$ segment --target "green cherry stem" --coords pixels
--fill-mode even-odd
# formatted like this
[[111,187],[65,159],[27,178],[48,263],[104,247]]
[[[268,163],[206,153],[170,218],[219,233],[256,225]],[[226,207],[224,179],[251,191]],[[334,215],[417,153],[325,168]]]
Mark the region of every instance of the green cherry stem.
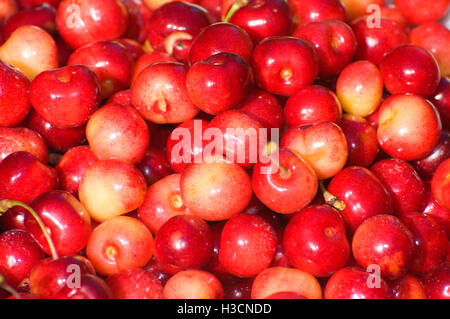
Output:
[[324,199],[326,203],[339,211],[343,211],[346,207],[345,203],[337,197],[332,194],[326,190],[325,186],[323,185],[323,181],[319,181],[319,186],[323,194]]
[[228,22],[235,12],[242,7],[248,4],[248,0],[238,0],[234,2],[230,8],[230,9],[227,14],[223,20],[224,22]]
[[34,218],[38,224],[42,231],[48,243],[51,253],[53,259],[55,260],[59,258],[55,246],[45,225],[39,215],[28,205],[19,201],[4,199],[0,201],[0,217],[4,213],[9,209],[13,207],[18,206],[23,208],[27,210]]
[[0,287],[12,295],[17,299],[22,299],[20,295],[17,291],[16,289],[15,289],[6,282],[6,279],[4,275],[0,273]]

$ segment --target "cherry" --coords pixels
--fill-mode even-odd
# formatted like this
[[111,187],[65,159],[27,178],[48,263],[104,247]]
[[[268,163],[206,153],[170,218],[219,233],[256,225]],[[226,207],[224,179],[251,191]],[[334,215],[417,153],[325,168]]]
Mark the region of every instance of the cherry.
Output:
[[346,166],[358,166],[367,167],[374,162],[379,152],[379,147],[377,139],[377,132],[364,118],[357,116],[345,114],[339,124],[342,129],[346,137],[348,148],[348,156]]
[[418,174],[407,162],[397,159],[387,159],[385,160],[379,161],[372,166],[371,170],[379,179],[390,193],[394,206],[394,212],[398,215],[403,215],[407,213],[420,211],[425,201],[426,192],[425,191],[425,186]]
[[353,21],[355,19],[360,17],[365,16],[368,14],[368,6],[371,5],[376,5],[381,6],[383,5],[385,1],[381,0],[342,0],[342,2],[346,10],[347,15],[349,21]]
[[[387,299],[389,287],[384,279],[380,277],[374,278],[372,275],[357,267],[347,267],[341,269],[332,275],[327,282],[324,292],[324,299]],[[378,286],[376,280],[380,281]],[[368,283],[372,283],[369,287]]]
[[4,159],[0,164],[0,198],[3,199],[17,200],[22,202],[29,203],[38,196],[57,187],[58,181],[57,175],[54,169],[42,163],[32,155],[26,152],[15,152]]
[[279,267],[272,267],[264,270],[258,274],[254,280],[252,287],[251,296],[252,299],[264,299],[276,293],[285,292],[292,292],[309,299],[322,299],[322,289],[319,283],[315,277],[308,273],[295,268]]
[[356,52],[357,46],[357,40],[351,28],[346,24],[340,21],[329,20],[318,22],[311,22],[296,29],[294,36],[310,43],[314,48],[319,61],[319,76],[325,78],[329,78],[338,74],[347,64],[351,62]]
[[442,122],[444,128],[450,131],[450,78],[444,76],[441,80],[439,85],[437,89],[429,98],[429,99],[439,112]]
[[422,213],[427,216],[432,216],[437,223],[446,231],[448,239],[450,236],[450,210],[443,207],[437,203],[432,194],[429,188],[427,199],[423,209]]
[[253,189],[258,199],[270,209],[278,213],[287,214],[293,213],[301,209],[310,203],[314,198],[317,191],[318,185],[317,177],[312,168],[300,157],[288,150],[283,148],[268,155],[273,158],[268,161],[260,162],[254,166],[252,179]]
[[142,70],[143,70],[154,63],[163,62],[179,62],[178,60],[171,56],[166,53],[157,51],[151,51],[140,56],[137,60],[135,66],[132,82],[133,83]]
[[56,9],[44,2],[41,6],[23,10],[18,12],[11,16],[5,21],[4,30],[4,34],[7,39],[18,27],[25,25],[32,25],[43,28],[48,32],[53,35],[56,33]]
[[0,119],[0,127],[14,127],[25,119],[30,109],[31,105],[29,100],[28,93],[30,83],[27,77],[20,71],[0,61],[0,89],[2,93],[0,100],[0,111],[2,115]]
[[[408,94],[397,94],[389,97],[381,104],[379,112],[379,126],[377,132],[378,140],[381,147],[389,156],[408,161],[421,159],[431,152],[438,142],[441,132],[441,122],[436,108],[428,101],[418,95]],[[407,140],[404,136],[408,136]]]
[[440,164],[433,176],[431,185],[432,195],[441,206],[446,209],[450,209],[450,158]]
[[107,278],[106,282],[111,290],[113,299],[163,299],[163,287],[159,280],[151,273],[142,269],[135,268],[133,269],[125,269]]
[[429,4],[426,4],[418,0],[395,0],[395,4],[397,9],[410,21],[415,24],[416,24],[434,21],[440,19],[446,12],[449,6],[450,2],[449,0],[439,0]]
[[401,217],[402,222],[409,228],[413,236],[415,246],[413,258],[409,267],[410,271],[416,274],[423,275],[431,272],[439,266],[446,256],[446,249],[448,242],[446,234],[443,228],[436,222],[432,216],[427,216],[417,213],[410,213]]
[[63,156],[55,168],[58,175],[59,179],[60,188],[69,192],[74,196],[78,196],[78,190],[81,179],[88,167],[92,166],[98,159],[89,147],[90,146],[80,146],[69,149]]
[[[210,228],[207,223],[200,218],[195,216],[180,215],[172,217],[161,226],[158,231],[155,238],[155,256],[161,263],[171,265],[185,269],[192,269],[201,268],[207,264],[211,255],[212,247],[212,234]],[[172,235],[177,233],[177,236]]]
[[295,214],[289,221],[285,229],[283,237],[284,249],[288,257],[289,261],[294,267],[307,272],[317,277],[328,277],[333,273],[346,265],[350,255],[350,246],[346,237],[345,224],[339,212],[328,206],[324,205],[322,206],[310,206]]
[[128,25],[127,29],[123,35],[123,37],[133,39],[143,43],[148,36],[149,28],[149,20],[153,11],[146,5],[144,1],[138,0],[121,0],[127,9],[129,17],[128,21]]
[[19,8],[18,4],[16,0],[4,0],[6,1],[2,1],[2,5],[0,9],[0,21],[4,21],[10,16],[16,13],[19,9]]
[[151,233],[142,222],[134,218],[126,216],[118,216],[102,223],[94,229],[87,244],[86,252],[89,259],[99,274],[109,276],[117,273],[122,270],[130,268],[139,268],[145,266],[152,256],[154,249],[154,241]]
[[98,41],[112,40],[118,38],[125,33],[127,29],[129,16],[125,5],[119,0],[96,0],[92,1],[84,0],[62,0],[58,7],[56,23],[59,33],[66,43],[75,49],[92,43]]
[[[49,232],[57,253],[62,256],[68,256],[76,254],[83,249],[86,245],[91,233],[91,221],[88,213],[81,203],[70,193],[61,191],[51,191],[43,194],[35,198],[30,205],[41,219],[45,226]],[[25,226],[27,231],[37,242],[43,251],[50,255],[51,252],[47,240],[42,231],[38,222],[28,214],[25,217]]]
[[204,163],[193,163],[188,165],[183,172],[181,176],[181,195],[183,202],[190,210],[192,214],[209,221],[216,221],[225,220],[240,213],[247,206],[251,199],[252,194],[251,179],[244,170],[237,164],[231,163],[219,157],[206,159]]
[[112,294],[109,288],[105,282],[101,278],[91,274],[81,274],[79,281],[79,287],[70,287],[67,285],[56,294],[54,298],[57,299],[111,299]]
[[423,281],[425,288],[426,295],[428,299],[450,299],[449,289],[450,285],[450,263],[445,263],[432,273],[426,276]]
[[64,153],[73,147],[83,144],[86,139],[85,130],[86,129],[85,125],[77,127],[64,128],[53,125],[46,121],[36,112],[32,109],[26,121],[26,126],[32,130],[40,134],[49,148],[58,152]]
[[11,154],[15,152],[28,152],[39,160],[43,163],[47,163],[48,159],[48,151],[47,146],[42,136],[35,131],[27,128],[20,127],[8,128],[4,128],[0,127],[0,161],[4,159]]
[[300,90],[312,84],[317,76],[319,69],[319,65],[318,60],[313,48],[305,41],[292,37],[270,37],[261,41],[255,48],[253,52],[253,70],[257,84],[262,88],[272,93],[290,97]]
[[425,158],[415,161],[411,163],[420,176],[424,178],[431,178],[439,166],[445,159],[450,158],[450,132],[442,131],[440,138],[434,149]]
[[338,78],[336,86],[336,92],[339,99],[342,104],[342,108],[348,113],[364,117],[369,115],[375,111],[380,105],[383,95],[383,80],[382,75],[376,65],[368,61],[357,61],[346,66],[341,73]]
[[[392,6],[388,4],[384,5],[381,2],[380,13],[382,18],[384,18],[392,20],[396,22],[401,25],[404,29],[405,30],[410,30],[411,26],[411,24],[400,12],[395,6]],[[379,0],[376,1],[380,1],[384,2],[385,1]],[[372,1],[370,0],[365,0],[368,1]]]
[[336,0],[312,0],[307,2],[300,0],[289,0],[288,2],[290,5],[294,15],[294,20],[301,25],[307,24],[311,22],[317,22],[325,20],[333,20],[346,21],[347,19],[346,12],[345,8],[341,2]]
[[222,299],[224,294],[223,287],[219,280],[213,275],[205,271],[199,270],[185,270],[175,274],[169,279],[164,287],[163,294],[165,299]]
[[132,54],[120,42],[114,41],[98,41],[79,48],[72,53],[68,61],[68,65],[84,65],[93,71],[97,77],[100,84],[101,98],[108,98],[117,92],[126,88],[130,85],[133,74],[134,66],[134,62]]
[[255,215],[245,214],[240,214],[227,221],[222,231],[219,254],[219,259],[223,266],[232,274],[241,277],[252,277],[258,274],[271,265],[274,256],[277,243],[277,239],[275,231],[273,227],[261,217]]
[[93,114],[90,118],[86,128],[86,135],[91,149],[100,160],[115,159],[135,163],[139,163],[144,157],[148,147],[149,141],[149,131],[147,125],[144,120],[133,107],[116,104],[107,104]]
[[322,86],[316,85],[312,85],[301,90],[287,100],[284,110],[284,113],[287,125],[292,126],[297,126],[309,124],[325,121],[338,123],[342,114],[341,104],[335,94],[330,90]]
[[[193,64],[187,74],[186,81],[187,91],[189,96],[193,103],[203,111],[209,114],[217,114],[221,112],[237,106],[246,96],[249,92],[252,82],[251,70],[249,65],[239,55],[230,53],[219,53],[214,55]],[[228,81],[232,78],[235,81]]]
[[382,183],[372,172],[365,168],[356,166],[352,166],[344,169],[335,176],[331,181],[328,187],[329,192],[344,202],[345,207],[341,212],[349,232],[353,233],[361,223],[370,217],[381,214],[388,214],[392,213],[393,206],[391,196]]
[[424,286],[420,279],[412,275],[408,274],[403,277],[396,280],[390,283],[389,284],[390,290],[392,290],[390,298],[393,299],[426,299],[425,291]]
[[251,289],[254,278],[237,278],[230,281],[232,282],[227,284],[223,287],[224,289],[224,299],[250,299],[251,297]]
[[147,150],[145,154],[143,159],[137,164],[137,168],[143,173],[148,185],[151,185],[168,175],[172,173],[169,162],[167,159],[166,153],[164,150],[154,147],[150,146]]
[[16,287],[29,277],[32,269],[40,260],[44,258],[44,254],[31,236],[23,230],[10,230],[0,234],[0,271],[6,278],[9,284]]
[[[160,283],[164,286],[166,282],[170,279],[171,276],[177,272],[183,270],[178,268],[177,267],[176,271],[171,271],[174,267],[171,268],[166,265],[161,264],[157,259],[153,256],[149,262],[143,267],[144,270],[149,272],[150,273],[159,280]],[[126,272],[126,270],[123,271]]]
[[291,23],[292,23],[288,6],[286,2],[281,0],[249,0],[246,4],[234,12],[228,20],[229,22],[238,26],[245,30],[249,35],[255,44],[259,43],[262,39],[272,36],[282,36],[289,35],[291,30]]
[[347,160],[348,154],[348,150],[347,141],[344,133],[340,127],[334,123],[328,122],[319,122],[321,123],[309,124],[291,128],[286,131],[282,137],[280,144],[281,147],[288,149],[302,157],[314,170],[319,180],[327,179],[337,174],[344,166]]
[[0,217],[0,229],[7,230],[26,230],[24,225],[25,219],[26,210],[22,209],[21,207],[15,206],[7,211],[2,215]]
[[89,212],[90,216],[95,220],[101,222],[132,211],[138,208],[143,202],[147,186],[145,179],[141,172],[130,163],[117,160],[99,160],[86,169],[79,185],[79,196],[80,200]]
[[204,28],[200,34],[194,39],[189,55],[189,61],[190,65],[219,53],[233,53],[242,57],[245,61],[250,62],[253,48],[253,43],[246,31],[233,24],[224,22],[216,23]]
[[170,123],[180,123],[193,118],[198,114],[199,110],[190,99],[186,87],[186,78],[188,71],[187,67],[183,63],[169,62],[153,64],[145,68],[137,77],[131,86],[132,100],[132,104],[141,114],[145,119],[159,124]]

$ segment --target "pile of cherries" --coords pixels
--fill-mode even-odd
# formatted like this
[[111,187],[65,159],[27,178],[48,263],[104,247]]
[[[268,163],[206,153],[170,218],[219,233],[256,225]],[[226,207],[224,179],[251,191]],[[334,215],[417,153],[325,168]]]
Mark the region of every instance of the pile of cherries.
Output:
[[[163,0],[0,0],[0,298],[293,298],[399,298],[403,299],[450,298],[450,32],[441,21],[449,8],[450,0],[395,0],[393,5],[382,0],[198,0],[190,2]],[[198,142],[193,135],[200,124],[202,134],[211,128],[220,133],[225,149],[206,158],[208,139]],[[254,140],[229,128],[272,132]],[[178,149],[181,141],[178,128],[193,134],[186,148]],[[253,148],[261,150],[255,162],[249,155]],[[243,159],[237,151],[238,145],[246,151]],[[279,130],[279,144],[273,135]]]

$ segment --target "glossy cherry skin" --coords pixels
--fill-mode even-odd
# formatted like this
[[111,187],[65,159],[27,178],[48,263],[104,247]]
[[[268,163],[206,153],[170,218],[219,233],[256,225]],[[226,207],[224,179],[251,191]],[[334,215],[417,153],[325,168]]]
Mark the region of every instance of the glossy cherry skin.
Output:
[[380,107],[379,112],[379,126],[377,131],[378,141],[382,149],[389,155],[396,158],[408,161],[415,160],[423,158],[433,150],[439,139],[442,127],[439,115],[435,107],[428,101],[418,95],[404,94],[398,94],[391,96],[384,101]]
[[177,126],[170,134],[167,140],[167,157],[169,160],[172,170],[177,173],[182,173],[184,169],[188,164],[202,161],[203,153],[204,148],[208,145],[208,141],[205,139],[207,130],[209,126],[209,121],[198,119],[193,119],[184,122]]
[[[154,49],[171,54],[175,47],[180,44],[185,44],[182,40],[191,40],[195,37],[206,27],[211,23],[205,9],[196,5],[183,1],[176,1],[167,3],[156,9],[152,14],[148,22],[148,40]],[[189,50],[190,45],[184,49]]]
[[149,144],[149,131],[147,125],[144,120],[140,115],[133,107],[116,104],[107,104],[102,107],[91,116],[86,127],[86,133],[87,139],[92,150],[100,160],[115,159],[135,163],[139,163],[145,155]]
[[123,37],[133,39],[142,43],[144,42],[148,35],[149,24],[149,20],[152,13],[152,10],[146,5],[144,1],[140,0],[122,0],[122,2],[126,7],[129,15],[128,26],[126,31],[123,35]]
[[445,263],[432,273],[427,275],[423,280],[425,288],[426,295],[428,299],[450,299],[449,289],[450,285],[450,263]]
[[163,287],[159,280],[154,275],[147,271],[139,268],[135,268],[133,269],[125,269],[107,278],[106,282],[111,290],[113,299],[163,299]]
[[369,218],[360,225],[355,231],[352,242],[352,251],[356,260],[362,267],[366,268],[372,265],[376,265],[380,267],[381,275],[385,278],[392,279],[396,279],[407,273],[407,268],[412,259],[414,250],[413,243],[413,235],[409,230],[397,217],[390,215],[378,215]]
[[289,0],[288,2],[294,15],[294,21],[300,25],[304,25],[313,22],[317,22],[325,20],[337,20],[345,22],[347,20],[345,8],[341,2],[336,0],[314,0],[310,1],[294,0]]
[[347,166],[357,166],[368,167],[377,157],[379,149],[376,130],[362,117],[345,114],[339,124],[339,125],[343,131],[347,140],[348,150]]
[[443,130],[439,140],[435,147],[425,158],[415,161],[411,163],[420,176],[424,178],[431,178],[438,167],[445,159],[450,158],[450,133]]
[[[86,245],[91,233],[91,221],[88,212],[78,200],[74,196],[67,192],[61,191],[52,191],[43,194],[34,199],[30,205],[39,216],[49,231],[51,237],[58,255],[65,256],[74,255],[83,249]],[[46,239],[36,220],[29,214],[27,214],[25,220],[26,231],[32,235],[44,252],[50,255],[51,252]]]
[[219,259],[222,264],[231,274],[241,277],[253,277],[271,265],[274,256],[277,244],[277,237],[274,228],[262,218],[256,215],[244,214],[240,214],[232,218],[226,223],[222,231],[219,254]]
[[382,100],[383,94],[383,79],[381,73],[376,65],[368,61],[357,61],[346,66],[339,76],[336,85],[336,92],[344,111],[354,115],[365,117],[373,113],[379,106]]
[[346,208],[341,212],[349,232],[352,234],[361,223],[370,217],[381,214],[391,214],[393,209],[392,199],[389,193],[381,182],[372,172],[367,169],[362,167],[352,166],[344,169],[335,176],[331,181],[328,187],[328,191],[335,196],[336,196],[345,203]]
[[179,62],[178,60],[171,56],[166,53],[158,51],[153,51],[144,54],[137,59],[135,66],[132,82],[133,83],[142,70],[151,65],[154,63],[163,62]]
[[328,21],[315,22],[309,23],[296,29],[294,36],[310,43],[314,48],[319,61],[319,76],[323,78],[328,78],[337,75],[353,58],[356,52],[357,46],[357,40],[351,28],[346,24],[340,21],[326,20]]
[[311,45],[305,41],[292,37],[269,37],[260,42],[255,48],[253,52],[253,70],[257,84],[263,89],[275,94],[286,96],[291,96],[300,90],[312,84],[318,75],[319,67],[318,59]]
[[219,136],[223,136],[223,154],[231,161],[240,165],[244,168],[251,168],[258,160],[260,154],[267,141],[267,136],[263,134],[264,127],[259,121],[248,115],[238,110],[229,110],[218,114],[215,118],[210,121],[208,129],[215,130],[220,130],[216,133],[220,132]]
[[60,127],[77,127],[86,124],[90,115],[100,106],[101,97],[100,92],[100,87],[95,74],[86,67],[81,65],[73,65],[40,73],[32,82],[30,88],[30,100],[35,110],[48,122],[53,125]]
[[315,277],[308,273],[295,268],[281,267],[271,267],[264,270],[255,277],[252,287],[251,296],[252,299],[263,299],[276,293],[285,292],[292,292],[302,296],[308,299],[322,299],[322,289],[319,283]]
[[437,22],[430,22],[428,23],[421,24],[412,30],[409,34],[410,43],[424,48],[430,51],[437,60],[442,76],[450,76],[450,59],[446,53],[450,45],[450,31],[443,25]]
[[59,179],[60,188],[69,192],[74,196],[78,196],[78,189],[81,179],[88,167],[92,166],[98,159],[89,147],[90,146],[79,146],[71,149],[65,153],[55,168],[58,175]]
[[200,270],[184,270],[173,275],[166,284],[163,291],[164,299],[222,299],[224,294],[223,287],[219,280],[213,274]]
[[40,73],[47,70],[53,69],[58,67],[58,48],[55,41],[49,33],[38,27],[30,25],[25,25],[16,29],[7,40],[0,48],[0,60],[17,68],[25,74],[29,80],[31,80]]
[[[278,213],[287,214],[293,213],[301,209],[310,203],[314,199],[318,186],[318,182],[317,177],[312,168],[300,157],[288,150],[283,148],[271,155],[276,158],[275,162],[266,157],[256,165],[253,170],[252,183],[255,194],[260,201],[270,209]],[[280,164],[281,168],[276,165],[277,161]]]
[[21,207],[17,206],[11,208],[3,214],[0,217],[0,229],[7,230],[25,230],[25,225],[24,225],[26,210]]
[[380,62],[380,69],[386,89],[392,94],[405,93],[411,93],[427,97],[433,93],[438,87],[440,79],[440,73],[438,65],[433,56],[426,50],[420,47],[412,45],[403,45],[393,49],[386,54]]
[[187,67],[183,63],[169,62],[153,64],[147,67],[140,73],[131,86],[132,100],[132,104],[141,114],[147,120],[158,124],[173,123],[180,123],[191,119],[197,115],[199,110],[190,99],[186,87],[186,78],[188,71]]
[[32,110],[29,115],[25,123],[27,127],[36,132],[40,134],[46,143],[49,148],[58,152],[64,153],[73,147],[83,144],[86,139],[85,130],[85,125],[77,127],[64,128],[53,125],[46,121],[36,112]]
[[443,77],[440,82],[439,86],[435,92],[429,97],[429,99],[439,112],[442,122],[444,128],[450,131],[450,78],[446,77]]
[[93,0],[95,1],[81,0],[72,1],[66,0],[62,0],[58,7],[56,23],[60,34],[66,43],[75,49],[97,41],[111,40],[119,38],[127,29],[129,16],[125,5],[119,0]]
[[251,289],[254,278],[237,278],[227,282],[224,286],[224,299],[250,299],[251,297]]
[[47,146],[44,140],[41,135],[34,131],[30,129],[22,127],[8,128],[0,128],[0,161],[2,160],[12,153],[22,151],[30,153],[43,163],[47,163],[48,159],[48,151]]
[[208,262],[212,252],[212,233],[208,224],[200,218],[195,216],[180,215],[172,217],[159,228],[155,238],[155,256],[161,263],[171,265],[185,269],[192,269],[201,268]]
[[435,1],[431,3],[426,4],[420,1],[416,0],[395,0],[395,4],[397,9],[410,21],[415,24],[416,24],[434,21],[440,19],[446,12],[450,3],[450,0],[441,0]]
[[148,189],[143,202],[138,211],[139,218],[155,235],[161,227],[171,218],[178,215],[189,215],[189,210],[185,205],[181,197],[180,182],[181,174],[173,174],[165,177],[153,184]]
[[319,180],[327,179],[337,174],[344,166],[347,160],[348,152],[347,140],[341,128],[334,123],[328,122],[322,122],[309,125],[305,125],[291,128],[284,133],[281,139],[280,146],[284,148],[288,149],[302,157],[314,170]]
[[190,209],[192,214],[208,221],[216,221],[225,220],[243,211],[250,201],[252,196],[251,179],[244,170],[237,164],[231,163],[220,158],[212,159],[208,159],[203,163],[193,163],[188,165],[183,172],[181,176],[181,196],[185,205]]
[[236,11],[228,21],[242,28],[248,33],[254,44],[258,43],[264,38],[272,36],[284,36],[290,34],[292,23],[288,5],[285,1],[277,0],[267,0],[263,1],[255,0],[250,0],[247,4]]
[[414,245],[414,255],[409,267],[410,271],[419,275],[423,275],[432,272],[446,258],[448,241],[444,230],[433,217],[424,215],[417,213],[409,213],[401,217],[401,221],[407,226],[413,235]]
[[142,267],[149,261],[153,254],[154,248],[154,241],[151,233],[142,222],[134,218],[126,216],[118,216],[102,223],[94,229],[89,239],[86,250],[87,255],[98,273],[107,276],[113,275],[124,269]]
[[263,126],[269,130],[268,133],[270,137],[271,134],[270,129],[281,129],[284,123],[283,108],[275,97],[271,94],[263,90],[257,89],[253,89],[249,94],[243,101],[238,108],[238,110],[254,118],[260,122]]
[[450,238],[450,210],[443,207],[437,203],[432,194],[431,189],[428,189],[427,193],[428,193],[426,202],[422,211],[423,214],[427,216],[432,216],[437,223],[446,231],[448,238]]
[[117,160],[105,160],[95,162],[93,165],[87,168],[83,176],[79,185],[79,197],[93,219],[101,222],[132,211],[138,208],[143,202],[147,187],[145,179],[142,173],[130,163]]
[[0,111],[2,115],[0,119],[0,127],[11,127],[15,126],[25,119],[30,109],[31,105],[29,100],[28,93],[30,83],[27,77],[20,71],[0,61],[0,88],[2,92],[0,100]]
[[55,260],[48,258],[41,260],[32,270],[30,276],[30,293],[38,298],[49,299],[55,298],[58,293],[66,288],[68,283],[72,283],[73,277],[75,272],[81,275],[88,274],[94,275],[95,271],[91,263],[87,258],[80,256],[70,256],[66,257],[62,257]]
[[333,273],[346,265],[350,255],[350,246],[347,239],[344,221],[337,211],[326,205],[321,206],[310,206],[301,210],[290,219],[285,229],[283,237],[283,245],[290,263],[296,268],[307,272],[317,277],[328,277]]
[[80,277],[80,283],[79,287],[70,287],[67,285],[63,288],[55,295],[54,299],[112,299],[112,294],[110,289],[103,279],[92,274],[82,274]]
[[380,28],[370,28],[365,17],[362,17],[352,22],[351,26],[357,39],[358,46],[355,58],[358,60],[367,60],[377,65],[382,59],[386,52],[399,45],[408,43],[408,37],[401,25],[394,21],[383,18],[380,19]]
[[102,98],[107,98],[116,92],[125,89],[130,85],[133,73],[134,65],[134,61],[130,52],[120,43],[116,41],[99,41],[78,49],[69,57],[68,65],[73,65],[78,64],[86,66],[94,72],[98,79],[101,89],[100,89]]
[[412,212],[419,212],[425,202],[426,190],[423,182],[415,170],[407,162],[397,159],[388,159],[379,161],[372,166],[371,170],[383,184],[391,195],[394,206],[394,212],[399,216]]
[[316,85],[312,85],[301,90],[287,100],[284,111],[287,126],[298,126],[308,124],[313,124],[324,121],[333,122],[337,123],[340,120],[342,112],[340,103],[335,94],[330,90],[322,86]]
[[[250,67],[244,59],[237,54],[229,53],[219,53],[197,62],[192,65],[187,74],[186,83],[188,94],[193,103],[203,111],[214,115],[237,106],[246,96],[249,92],[252,85],[252,75]],[[229,81],[232,77],[236,81]]]
[[42,163],[32,155],[26,152],[15,152],[3,160],[0,164],[0,198],[4,199],[17,200],[22,202],[29,203],[39,195],[56,188],[58,184],[58,178],[54,169]]
[[374,274],[371,274],[357,267],[347,267],[339,270],[331,276],[326,285],[324,292],[324,299],[387,299],[389,290],[389,288],[384,278],[378,277],[380,285],[377,287],[369,287],[368,282],[372,282]]
[[447,159],[439,165],[432,179],[431,188],[433,196],[436,200],[442,207],[450,210],[450,159]]
[[151,185],[168,175],[172,172],[168,159],[164,150],[154,147],[150,146],[147,150],[145,154],[143,159],[136,165],[139,170],[143,173],[148,185]]
[[21,7],[25,9],[29,9],[35,7],[37,7],[45,3],[46,3],[53,7],[53,8],[57,8],[57,7],[61,0],[16,0],[16,1],[20,6]]
[[0,271],[6,278],[9,284],[16,288],[23,280],[28,278],[32,269],[40,260],[44,258],[44,254],[31,236],[26,232],[22,230],[10,230],[0,234]]
[[4,30],[4,34],[7,39],[18,27],[25,25],[32,25],[40,27],[44,29],[51,34],[55,34],[57,30],[56,29],[56,9],[47,4],[43,4],[42,6],[37,7],[20,11],[15,14],[11,16],[5,21]]
[[136,62],[140,56],[141,56],[146,53],[145,52],[143,45],[137,41],[129,38],[120,38],[115,41],[119,43],[125,47],[131,56],[134,62]]
[[246,31],[233,24],[224,22],[220,22],[211,25],[203,29],[201,33],[194,39],[189,55],[189,62],[192,66],[196,62],[202,60],[219,53],[234,53],[242,57],[245,61],[250,62],[253,48],[253,43]]
[[391,292],[390,299],[426,299],[425,290],[424,286],[420,279],[412,275],[408,274],[403,277],[389,283],[389,285]]
[[384,3],[386,1],[380,0],[343,0],[341,1],[344,6],[346,10],[347,16],[349,21],[352,21],[360,17],[365,16],[369,13],[373,13],[368,11],[369,5],[377,5],[381,7]]

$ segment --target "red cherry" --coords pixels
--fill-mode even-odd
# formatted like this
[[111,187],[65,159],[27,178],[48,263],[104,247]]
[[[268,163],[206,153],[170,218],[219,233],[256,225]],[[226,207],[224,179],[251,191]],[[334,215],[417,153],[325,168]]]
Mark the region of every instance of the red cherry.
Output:
[[106,282],[111,290],[113,299],[163,299],[163,287],[157,278],[149,272],[142,269],[126,269],[107,278]]
[[424,286],[420,279],[409,274],[408,274],[403,277],[396,280],[390,283],[389,282],[390,289],[392,292],[391,299],[426,299],[425,291]]
[[224,294],[223,287],[219,280],[213,275],[207,272],[200,270],[185,270],[177,273],[169,279],[163,289],[164,299],[222,299]]
[[449,0],[438,0],[431,3],[426,4],[421,1],[417,0],[395,0],[396,7],[400,12],[403,15],[410,21],[415,24],[433,21],[440,19],[446,12],[449,6],[450,2]]
[[347,19],[346,14],[346,10],[341,1],[333,0],[312,0],[308,1],[296,0],[289,0],[288,2],[290,5],[294,15],[294,20],[301,25],[307,24],[311,22],[317,22],[325,20],[339,20],[345,22]]
[[431,188],[433,196],[436,200],[442,207],[450,210],[450,159],[448,159],[441,163],[434,174],[432,179]]
[[129,16],[128,26],[127,29],[123,35],[126,38],[134,39],[140,42],[144,42],[147,37],[149,30],[149,20],[151,16],[152,12],[150,8],[146,5],[144,1],[128,0],[121,0],[127,9]]
[[434,149],[425,158],[415,161],[411,163],[421,177],[426,178],[431,178],[439,166],[445,159],[450,158],[450,132],[442,131],[440,138]]
[[42,5],[20,11],[11,16],[5,21],[4,30],[5,37],[7,38],[19,27],[25,25],[32,25],[43,28],[48,32],[53,35],[56,33],[56,9],[46,2],[42,4]]
[[442,122],[444,128],[450,131],[450,78],[446,77],[442,77],[439,86],[435,92],[429,97],[429,99],[439,112]]
[[148,185],[151,185],[160,180],[171,173],[170,165],[166,155],[165,151],[155,147],[149,147],[140,163],[137,164],[137,168],[143,173]]
[[163,62],[179,62],[178,60],[171,56],[163,52],[156,51],[152,51],[144,54],[137,59],[136,63],[132,80],[132,84],[136,79],[140,72],[143,70],[154,63]]
[[81,274],[79,281],[79,286],[71,287],[68,284],[55,295],[54,299],[111,299],[111,292],[109,288],[105,282],[100,278],[94,275],[90,274]]
[[450,263],[446,262],[440,267],[432,273],[428,274],[423,281],[425,288],[426,295],[428,299],[450,299],[449,286],[450,288]]
[[34,131],[30,129],[22,127],[8,128],[4,128],[0,127],[0,161],[1,161],[11,154],[15,152],[25,152],[29,153],[35,157],[43,163],[47,163],[48,159],[48,151],[47,146],[44,140],[41,135]]

